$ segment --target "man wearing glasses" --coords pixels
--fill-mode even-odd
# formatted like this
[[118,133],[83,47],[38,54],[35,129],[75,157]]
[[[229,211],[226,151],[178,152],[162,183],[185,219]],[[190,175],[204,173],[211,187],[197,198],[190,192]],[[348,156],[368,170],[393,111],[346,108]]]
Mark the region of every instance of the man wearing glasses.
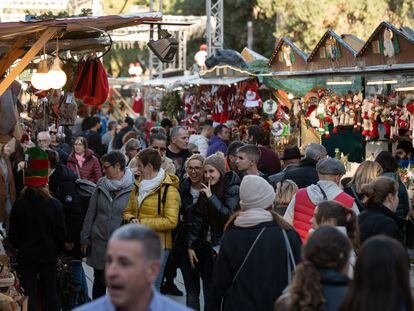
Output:
[[162,133],[158,133],[154,134],[151,134],[149,144],[150,142],[150,148],[158,151],[162,159],[162,163],[161,166],[165,171],[167,173],[174,174],[176,173],[176,169],[174,163],[171,159],[166,156],[167,150],[167,136]]
[[67,158],[70,155],[60,148],[53,145],[52,144],[52,140],[51,136],[54,136],[54,141],[57,134],[57,130],[56,129],[54,130],[50,130],[49,132],[45,131],[39,132],[37,136],[37,146],[42,149],[44,150],[49,149],[51,149],[57,152],[59,156],[59,160],[61,164],[66,164]]

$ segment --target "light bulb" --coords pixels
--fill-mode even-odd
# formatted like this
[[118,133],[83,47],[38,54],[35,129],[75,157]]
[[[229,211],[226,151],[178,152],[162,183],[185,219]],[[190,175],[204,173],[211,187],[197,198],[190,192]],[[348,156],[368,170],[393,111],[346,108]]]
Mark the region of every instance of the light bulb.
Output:
[[39,63],[37,71],[33,74],[31,79],[31,83],[33,87],[39,90],[47,90],[51,88],[50,81],[51,83],[48,73],[48,66],[46,60],[41,60]]
[[60,59],[56,56],[50,70],[49,69],[48,76],[51,84],[51,88],[55,89],[59,89],[63,87],[66,83],[67,79],[66,74],[62,69],[60,65]]

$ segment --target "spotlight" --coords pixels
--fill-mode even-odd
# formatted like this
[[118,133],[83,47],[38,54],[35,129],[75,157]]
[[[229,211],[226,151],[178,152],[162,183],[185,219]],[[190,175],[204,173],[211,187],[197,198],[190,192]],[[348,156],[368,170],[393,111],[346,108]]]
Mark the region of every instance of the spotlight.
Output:
[[153,40],[152,35],[152,31],[150,37],[151,35],[150,41],[147,45],[162,62],[173,62],[175,54],[177,53],[178,47],[178,41],[166,30],[164,30],[159,27],[158,30],[158,40]]

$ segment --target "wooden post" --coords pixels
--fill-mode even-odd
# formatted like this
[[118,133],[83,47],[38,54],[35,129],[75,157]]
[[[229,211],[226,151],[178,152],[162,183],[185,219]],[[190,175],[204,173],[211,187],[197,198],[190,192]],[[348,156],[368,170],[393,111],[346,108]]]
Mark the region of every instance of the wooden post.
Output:
[[43,47],[47,42],[50,39],[55,35],[57,31],[57,27],[50,27],[45,30],[39,38],[32,46],[29,50],[23,57],[19,63],[13,68],[9,74],[0,84],[0,97],[4,93],[11,84],[33,59]]
[[0,77],[3,76],[3,75],[6,71],[17,59],[23,55],[25,51],[22,48],[25,43],[26,43],[27,39],[27,37],[23,36],[25,37],[19,37],[6,54],[0,61]]

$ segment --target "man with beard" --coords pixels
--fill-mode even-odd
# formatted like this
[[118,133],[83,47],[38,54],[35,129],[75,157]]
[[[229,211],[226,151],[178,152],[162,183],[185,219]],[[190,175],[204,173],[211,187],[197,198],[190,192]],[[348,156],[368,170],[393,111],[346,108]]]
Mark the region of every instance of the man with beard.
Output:
[[152,285],[160,271],[161,246],[160,240],[157,234],[146,226],[137,224],[129,224],[118,229],[112,234],[106,251],[105,262],[105,277],[107,288],[107,295],[102,297],[75,310],[78,311],[90,311],[94,310],[105,311],[113,311],[117,310],[130,311],[145,311],[149,310],[164,311],[188,311],[189,309],[159,294]]

